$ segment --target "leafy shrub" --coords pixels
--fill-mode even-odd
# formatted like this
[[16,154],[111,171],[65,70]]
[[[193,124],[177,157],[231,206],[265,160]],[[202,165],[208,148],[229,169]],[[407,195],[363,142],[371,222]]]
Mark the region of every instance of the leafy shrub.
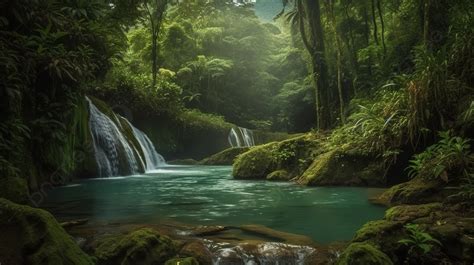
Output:
[[455,176],[459,174],[467,176],[469,167],[472,165],[472,157],[470,150],[469,140],[459,137],[451,136],[451,132],[448,131],[439,133],[441,140],[437,143],[429,147],[423,152],[415,155],[413,159],[410,161],[410,165],[408,168],[410,177],[414,177],[421,176],[430,179],[440,178],[447,182],[449,181],[448,175],[453,175]]
[[409,247],[408,254],[409,256],[413,254],[415,255],[420,254],[424,255],[431,251],[435,245],[441,245],[441,242],[434,238],[429,234],[425,232],[416,224],[406,224],[405,227],[409,234],[408,238],[400,240],[399,243]]

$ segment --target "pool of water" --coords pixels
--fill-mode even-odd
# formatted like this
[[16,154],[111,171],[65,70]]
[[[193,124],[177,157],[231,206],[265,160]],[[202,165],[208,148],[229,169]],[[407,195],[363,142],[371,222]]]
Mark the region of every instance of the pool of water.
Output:
[[58,218],[89,218],[91,222],[159,223],[172,220],[191,224],[236,226],[246,224],[260,224],[277,230],[309,236],[320,243],[351,239],[359,227],[368,221],[381,218],[384,214],[385,208],[370,204],[367,199],[381,191],[380,189],[343,187],[306,187],[284,182],[251,181],[235,180],[231,177],[231,167],[199,166],[169,166],[141,175],[122,177],[84,180],[50,191],[42,207],[52,211]]

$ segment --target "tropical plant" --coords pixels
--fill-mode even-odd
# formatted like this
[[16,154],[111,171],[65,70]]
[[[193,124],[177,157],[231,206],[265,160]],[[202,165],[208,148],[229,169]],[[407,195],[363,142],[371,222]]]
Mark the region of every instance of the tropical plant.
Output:
[[437,143],[429,147],[423,152],[415,155],[413,159],[410,161],[410,165],[408,168],[410,177],[414,177],[421,176],[425,178],[432,179],[440,178],[447,182],[453,177],[460,176],[467,176],[469,168],[472,166],[473,159],[470,151],[470,140],[455,136],[452,136],[450,131],[439,132],[441,140]]
[[409,235],[409,237],[398,241],[399,243],[409,247],[408,256],[421,254],[422,255],[429,253],[435,245],[441,246],[442,245],[440,241],[434,238],[428,233],[422,230],[419,225],[415,224],[408,224],[404,226]]

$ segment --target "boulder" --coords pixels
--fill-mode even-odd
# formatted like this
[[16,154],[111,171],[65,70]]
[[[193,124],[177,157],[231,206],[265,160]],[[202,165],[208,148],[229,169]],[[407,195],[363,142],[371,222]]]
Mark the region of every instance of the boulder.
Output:
[[72,265],[93,265],[94,261],[79,248],[72,237],[64,231],[64,230],[51,214],[43,210],[17,204],[4,199],[0,199],[0,225],[2,232],[0,239],[0,262],[3,264],[24,264],[35,265],[39,264]]

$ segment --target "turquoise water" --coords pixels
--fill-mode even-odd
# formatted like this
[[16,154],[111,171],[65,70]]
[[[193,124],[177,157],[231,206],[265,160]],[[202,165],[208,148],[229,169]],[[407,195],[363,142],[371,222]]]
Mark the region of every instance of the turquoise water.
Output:
[[91,222],[159,223],[172,220],[191,224],[236,226],[244,224],[258,224],[282,231],[306,235],[321,243],[343,240],[350,240],[361,225],[368,221],[381,218],[385,209],[368,203],[367,198],[381,191],[380,189],[362,188],[328,187],[311,188],[284,182],[250,181],[234,180],[231,176],[232,167],[190,166],[168,166],[143,175],[111,178],[85,180],[52,190],[48,195],[42,207],[47,208],[60,218],[89,218]]

